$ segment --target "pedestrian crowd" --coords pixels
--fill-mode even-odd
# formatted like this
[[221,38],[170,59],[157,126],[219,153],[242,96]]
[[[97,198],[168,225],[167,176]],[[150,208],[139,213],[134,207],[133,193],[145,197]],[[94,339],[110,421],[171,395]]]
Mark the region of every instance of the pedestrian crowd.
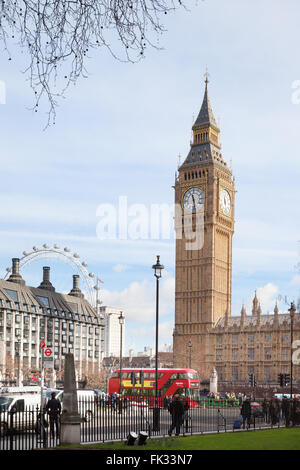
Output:
[[117,392],[109,394],[102,393],[97,395],[95,399],[96,404],[100,407],[106,409],[110,409],[115,412],[119,412],[121,414],[123,410],[126,410],[128,406],[128,401],[127,397],[121,397]]
[[298,397],[294,397],[293,399],[283,396],[281,401],[278,397],[274,397],[269,400],[264,399],[262,403],[262,408],[265,422],[274,425],[284,422],[286,427],[298,425],[300,424],[300,401]]

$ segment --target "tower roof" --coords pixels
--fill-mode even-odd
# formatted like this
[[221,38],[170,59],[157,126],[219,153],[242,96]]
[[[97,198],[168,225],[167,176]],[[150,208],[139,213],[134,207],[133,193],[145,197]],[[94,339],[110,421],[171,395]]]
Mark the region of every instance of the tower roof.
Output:
[[232,174],[223,158],[219,141],[220,130],[215,119],[210,102],[208,94],[208,73],[206,70],[205,79],[205,90],[202,105],[199,113],[192,127],[193,137],[190,150],[185,160],[178,170],[191,168],[200,165],[206,165],[209,163],[213,163]]
[[205,91],[203,100],[201,108],[197,118],[193,126],[193,130],[194,129],[199,126],[207,125],[211,125],[217,128],[218,128],[212,109],[209,98],[208,91],[208,84],[209,82],[208,77],[208,73],[206,70],[205,78],[206,76],[205,83]]

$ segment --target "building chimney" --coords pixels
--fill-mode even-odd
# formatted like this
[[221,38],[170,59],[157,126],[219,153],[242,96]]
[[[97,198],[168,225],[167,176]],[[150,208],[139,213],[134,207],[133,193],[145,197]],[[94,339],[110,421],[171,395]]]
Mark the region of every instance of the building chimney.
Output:
[[73,275],[73,286],[72,290],[69,293],[69,295],[76,296],[74,297],[84,298],[84,296],[79,287],[79,275]]
[[39,287],[37,288],[53,291],[55,291],[55,289],[50,281],[50,267],[43,267],[43,280]]
[[8,281],[18,283],[22,285],[25,285],[25,281],[22,278],[19,271],[20,267],[20,259],[18,258],[13,258],[12,261],[12,273],[8,279]]

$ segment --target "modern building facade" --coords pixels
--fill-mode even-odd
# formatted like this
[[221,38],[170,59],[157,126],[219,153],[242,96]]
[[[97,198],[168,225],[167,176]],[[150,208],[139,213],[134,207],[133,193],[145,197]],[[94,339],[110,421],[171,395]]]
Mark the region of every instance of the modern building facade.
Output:
[[30,375],[41,368],[41,352],[40,343],[44,342],[54,352],[54,367],[57,372],[63,371],[65,353],[73,353],[78,377],[84,377],[89,372],[96,373],[101,368],[101,328],[103,328],[101,317],[85,298],[79,287],[79,275],[73,275],[73,286],[68,295],[56,292],[50,280],[50,267],[43,267],[43,280],[38,287],[27,286],[19,271],[19,258],[13,258],[12,273],[7,280],[0,280],[0,368],[3,379],[15,376],[21,370],[23,375]]
[[[273,315],[263,315],[256,294],[253,303],[252,315],[248,316],[243,306],[240,317],[232,316],[232,240],[234,231],[235,187],[232,171],[223,158],[221,151],[219,127],[214,117],[208,94],[208,79],[206,75],[204,99],[198,116],[192,128],[192,138],[190,150],[185,160],[178,170],[175,180],[175,204],[182,208],[182,213],[175,218],[176,243],[175,325],[173,335],[174,367],[191,367],[197,370],[203,379],[208,380],[212,369],[215,367],[221,381],[244,381],[248,379],[248,373],[255,373],[259,381],[277,381],[277,373],[284,373],[289,367],[291,355],[290,333],[291,327],[289,314],[279,314],[277,305]],[[190,234],[195,232],[199,220],[204,242],[195,248],[188,244]],[[300,340],[300,314],[296,313],[293,326],[295,340]],[[294,367],[295,380],[299,380],[299,366]],[[190,214],[188,230],[186,230],[184,216]]]
[[[116,307],[102,306],[99,310],[100,314],[103,319],[104,330],[102,335],[103,345],[103,359],[111,356],[120,356],[121,342],[121,326],[119,320],[120,315],[124,312]],[[125,318],[122,327],[122,356],[124,356],[125,348],[125,329],[126,331]]]

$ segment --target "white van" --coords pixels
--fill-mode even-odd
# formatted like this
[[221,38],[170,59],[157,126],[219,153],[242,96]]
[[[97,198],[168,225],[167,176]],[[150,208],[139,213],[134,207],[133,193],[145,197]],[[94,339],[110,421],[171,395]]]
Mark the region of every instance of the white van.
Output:
[[[83,418],[87,421],[89,421],[93,418],[94,410],[95,399],[96,395],[94,390],[77,389],[77,395],[79,412],[82,418]],[[48,389],[46,395],[49,400],[51,397],[51,393],[55,391],[56,395],[55,398],[59,399],[61,403],[63,410],[63,400],[64,390],[52,389]]]
[[0,436],[4,436],[7,432],[8,429],[21,430],[31,429],[35,425],[38,412],[37,411],[40,407],[40,394],[36,393],[32,394],[32,393],[27,394],[23,393],[7,393],[0,395]]

